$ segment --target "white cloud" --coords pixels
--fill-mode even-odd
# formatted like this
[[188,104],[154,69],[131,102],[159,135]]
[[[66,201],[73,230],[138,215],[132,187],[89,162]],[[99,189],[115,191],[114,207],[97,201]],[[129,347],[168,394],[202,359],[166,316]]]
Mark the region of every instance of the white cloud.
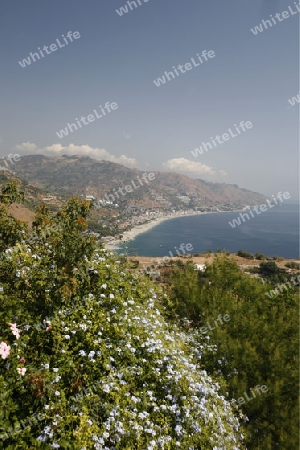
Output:
[[127,155],[116,156],[111,154],[106,150],[102,148],[94,148],[87,145],[77,145],[71,144],[63,146],[62,144],[53,144],[49,146],[39,147],[35,144],[30,142],[26,142],[16,146],[15,149],[25,154],[32,154],[33,152],[47,156],[60,156],[64,154],[71,155],[82,155],[89,156],[96,159],[103,160],[107,160],[112,162],[121,164],[133,168],[138,166],[138,162],[136,159],[125,156]]
[[26,142],[16,146],[15,149],[22,152],[31,152],[36,151],[38,147],[37,146],[36,144],[30,142]]
[[163,163],[163,166],[167,169],[174,171],[187,173],[197,175],[215,175],[216,173],[212,168],[206,165],[199,162],[195,162],[187,159],[185,158],[176,158],[166,161],[168,162]]
[[218,172],[223,176],[226,177],[228,175],[226,171],[222,169]]

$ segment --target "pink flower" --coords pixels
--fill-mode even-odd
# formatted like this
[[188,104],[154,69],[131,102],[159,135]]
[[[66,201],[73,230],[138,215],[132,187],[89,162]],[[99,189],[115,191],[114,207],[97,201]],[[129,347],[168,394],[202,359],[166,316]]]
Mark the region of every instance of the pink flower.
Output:
[[6,359],[7,357],[8,355],[9,357],[11,347],[6,344],[5,342],[1,342],[0,345],[0,354],[2,358],[2,359]]
[[18,373],[22,375],[23,376],[24,376],[27,370],[26,368],[17,368]]
[[25,358],[22,357],[19,361],[20,364],[24,364],[26,362]]
[[12,334],[16,336],[16,339],[19,339],[20,335],[19,332],[21,331],[18,329],[16,324],[8,323],[8,325],[9,325],[12,332]]

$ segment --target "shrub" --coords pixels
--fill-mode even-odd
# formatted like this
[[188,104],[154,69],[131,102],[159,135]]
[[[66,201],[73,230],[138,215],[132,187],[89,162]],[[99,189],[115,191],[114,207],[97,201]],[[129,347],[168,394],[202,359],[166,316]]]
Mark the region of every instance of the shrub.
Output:
[[292,261],[293,262],[289,262],[285,264],[285,267],[289,268],[294,269],[300,270],[300,263],[299,263]]
[[261,253],[256,253],[255,256],[256,259],[259,260],[267,260],[268,258],[267,256]]
[[220,387],[200,366],[200,354],[189,347],[189,336],[173,325],[168,325],[161,313],[162,294],[144,277],[132,274],[104,249],[97,247],[93,238],[81,235],[89,209],[88,202],[73,199],[52,219],[44,206],[39,209],[34,225],[38,237],[32,244],[23,236],[13,245],[6,248],[0,259],[0,299],[2,307],[0,314],[0,377],[1,399],[6,405],[0,411],[1,423],[0,438],[5,449],[116,449],[199,449],[225,448],[231,450],[243,448],[239,422],[229,402],[219,394]]
[[239,250],[237,253],[238,256],[241,257],[248,259],[254,259],[254,258],[253,254],[243,250]]
[[[201,359],[204,369],[211,375],[222,375],[226,382],[222,392],[237,400],[247,394],[251,400],[241,403],[241,410],[249,419],[246,428],[246,442],[247,450],[299,449],[299,404],[298,400],[299,384],[299,316],[298,311],[299,293],[297,288],[281,290],[280,297],[269,295],[271,286],[244,274],[233,260],[222,255],[217,255],[212,264],[206,263],[205,277],[197,277],[197,273],[186,266],[183,271],[175,271],[173,275],[171,294],[171,302],[168,306],[168,310],[173,312],[173,317],[179,316],[194,329],[193,337],[196,348],[201,349]],[[260,266],[266,274],[274,276],[282,275],[274,262],[264,262]],[[268,393],[252,398],[251,389],[258,385],[267,385]],[[210,342],[210,349],[203,351],[206,342]],[[224,320],[225,313],[231,318],[227,324]]]

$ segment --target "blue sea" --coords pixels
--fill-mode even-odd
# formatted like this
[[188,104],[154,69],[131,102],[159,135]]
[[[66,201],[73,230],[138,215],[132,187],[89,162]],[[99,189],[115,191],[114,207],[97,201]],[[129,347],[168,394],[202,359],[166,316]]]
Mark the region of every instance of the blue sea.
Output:
[[209,250],[213,252],[225,249],[230,253],[234,253],[241,249],[254,253],[263,253],[269,257],[276,256],[299,259],[299,205],[283,205],[279,207],[274,207],[258,215],[253,211],[254,218],[248,212],[250,219],[233,228],[227,223],[240,216],[238,212],[229,212],[215,213],[171,219],[160,224],[148,231],[139,235],[133,240],[123,245],[119,251],[144,256],[158,257],[169,256],[169,252],[176,254],[175,247],[179,248],[180,244],[192,244],[193,248],[192,253],[204,253]]

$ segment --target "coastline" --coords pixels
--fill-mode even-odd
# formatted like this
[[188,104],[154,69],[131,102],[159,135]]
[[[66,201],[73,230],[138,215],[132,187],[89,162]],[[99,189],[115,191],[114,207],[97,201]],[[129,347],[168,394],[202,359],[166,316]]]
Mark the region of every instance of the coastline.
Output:
[[[119,239],[113,240],[105,244],[106,248],[110,250],[114,250],[120,248],[119,246],[121,243],[130,242],[134,240],[137,236],[146,232],[147,232],[153,228],[166,221],[178,218],[187,217],[206,214],[216,214],[224,212],[239,212],[237,211],[212,211],[204,212],[196,211],[194,212],[183,213],[176,214],[172,214],[156,218],[154,220],[150,220],[145,223],[135,226],[131,229],[124,232],[122,238],[123,239]],[[242,209],[238,211],[243,211]]]

